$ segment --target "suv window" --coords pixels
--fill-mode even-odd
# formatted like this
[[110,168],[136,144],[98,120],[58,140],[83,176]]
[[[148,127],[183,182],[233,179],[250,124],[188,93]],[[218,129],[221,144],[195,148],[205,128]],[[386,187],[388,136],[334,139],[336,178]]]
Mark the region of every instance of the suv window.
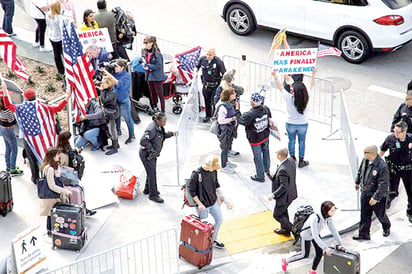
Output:
[[355,6],[367,6],[368,4],[366,0],[350,0],[350,5]]
[[412,3],[412,0],[382,0],[383,3],[387,6],[392,9],[398,9],[406,6]]

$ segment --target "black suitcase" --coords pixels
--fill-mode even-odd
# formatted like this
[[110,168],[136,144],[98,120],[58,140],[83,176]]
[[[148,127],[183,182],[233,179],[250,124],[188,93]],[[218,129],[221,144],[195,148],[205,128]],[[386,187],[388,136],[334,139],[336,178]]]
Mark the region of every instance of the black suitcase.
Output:
[[7,215],[8,212],[12,211],[13,205],[12,189],[11,182],[11,177],[9,173],[1,170],[0,175],[0,213],[3,217]]
[[342,251],[333,248],[333,252],[331,256],[324,255],[324,273],[329,274],[360,274],[360,254],[357,252],[348,250]]
[[53,248],[67,249],[76,250],[80,250],[84,245],[86,238],[87,238],[85,226],[85,217],[83,209],[81,205],[76,205],[60,203],[57,203],[53,208],[51,212],[52,236]]

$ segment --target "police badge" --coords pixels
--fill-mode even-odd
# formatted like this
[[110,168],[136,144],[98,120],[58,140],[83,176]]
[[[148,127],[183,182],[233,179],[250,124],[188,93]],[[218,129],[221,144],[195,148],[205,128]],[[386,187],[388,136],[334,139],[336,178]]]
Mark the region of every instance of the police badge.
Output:
[[375,170],[373,170],[372,173],[373,176],[376,176],[377,175],[377,171]]

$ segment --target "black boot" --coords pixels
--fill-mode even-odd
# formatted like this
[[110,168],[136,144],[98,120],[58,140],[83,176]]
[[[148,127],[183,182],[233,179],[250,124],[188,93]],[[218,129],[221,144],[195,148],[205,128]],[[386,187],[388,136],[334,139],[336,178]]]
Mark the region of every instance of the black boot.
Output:
[[302,168],[310,164],[309,163],[309,162],[305,160],[304,159],[303,157],[299,157],[299,161],[298,166],[300,168]]
[[108,155],[111,155],[118,152],[119,144],[118,145],[118,140],[113,140],[112,143],[112,148],[104,154]]
[[[112,140],[112,145],[106,147],[106,149],[110,149],[109,150],[113,149],[114,145],[114,143]],[[118,141],[116,147],[118,150],[120,147],[118,143]]]

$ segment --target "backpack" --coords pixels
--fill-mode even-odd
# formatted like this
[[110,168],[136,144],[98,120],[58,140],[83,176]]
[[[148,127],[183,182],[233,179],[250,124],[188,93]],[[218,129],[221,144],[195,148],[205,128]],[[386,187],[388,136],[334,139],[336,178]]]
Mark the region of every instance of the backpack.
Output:
[[[182,187],[181,190],[183,190],[184,200],[182,207],[182,208],[186,205],[190,207],[196,207],[197,205],[197,204],[193,199],[192,195],[190,193],[190,187],[193,182],[192,179],[185,179],[185,183]],[[193,178],[193,173],[197,174],[199,183],[203,182],[202,181],[202,177],[200,172],[200,168],[192,172],[192,176]],[[199,185],[199,192],[201,188]]]
[[292,226],[292,232],[295,238],[294,244],[298,243],[297,242],[300,238],[300,233],[305,230],[310,228],[310,226],[303,229],[302,229],[304,224],[309,217],[314,213],[313,207],[310,205],[305,205],[298,207],[298,208],[294,216],[294,218]]
[[77,150],[70,149],[68,153],[69,159],[69,167],[71,167],[75,170],[77,171],[78,177],[80,180],[82,177],[84,172],[85,166],[85,161],[83,156],[81,156]]

